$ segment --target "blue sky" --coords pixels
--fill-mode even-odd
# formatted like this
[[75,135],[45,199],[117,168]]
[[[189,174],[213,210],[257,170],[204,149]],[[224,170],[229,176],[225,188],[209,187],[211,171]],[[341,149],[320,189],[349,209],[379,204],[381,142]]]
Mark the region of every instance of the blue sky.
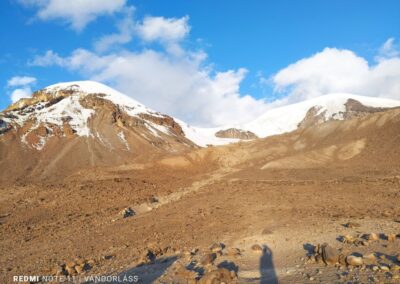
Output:
[[[400,1],[341,0],[331,1],[318,0],[298,1],[226,1],[148,0],[138,1],[116,0],[108,7],[94,7],[90,5],[91,0],[75,0],[76,6],[60,6],[60,0],[6,0],[0,2],[0,29],[2,41],[0,48],[0,83],[2,91],[0,98],[0,109],[5,108],[11,101],[10,96],[15,89],[35,90],[60,81],[91,79],[102,81],[163,112],[167,112],[196,124],[219,125],[243,113],[243,119],[250,119],[249,110],[256,115],[273,106],[297,101],[330,92],[355,92],[362,95],[381,96],[399,99],[395,94],[398,90],[398,41],[400,34]],[[108,68],[116,60],[130,60],[125,73],[132,73],[132,78]],[[115,41],[103,48],[98,48],[100,40],[111,34],[123,34],[124,39]],[[8,81],[15,76],[36,78],[31,83],[12,84]],[[348,73],[354,74],[357,84],[343,83],[342,76],[348,77]],[[85,51],[85,58],[76,64],[76,50]],[[237,111],[229,114],[224,114],[225,105]],[[177,81],[163,89],[164,81]],[[40,61],[49,50],[51,55],[46,61]],[[314,70],[307,78],[297,75],[307,73]],[[380,79],[370,86],[371,77]],[[383,91],[380,84],[387,84],[391,85]],[[216,105],[211,114],[208,105]],[[103,66],[96,66],[99,61],[106,61]],[[331,68],[337,61],[344,64]],[[163,66],[158,66],[157,60],[164,62]],[[334,80],[338,80],[327,85],[322,83]],[[376,74],[381,68],[386,68],[384,72]],[[138,66],[133,70],[129,69],[131,65]],[[125,30],[117,29],[125,24]],[[221,112],[220,118],[214,112]],[[83,14],[73,14],[80,10]],[[321,67],[322,62],[329,67]],[[328,74],[327,69],[335,70]],[[183,82],[187,85],[177,87]],[[190,104],[197,104],[197,109]],[[152,85],[160,85],[158,89]]]

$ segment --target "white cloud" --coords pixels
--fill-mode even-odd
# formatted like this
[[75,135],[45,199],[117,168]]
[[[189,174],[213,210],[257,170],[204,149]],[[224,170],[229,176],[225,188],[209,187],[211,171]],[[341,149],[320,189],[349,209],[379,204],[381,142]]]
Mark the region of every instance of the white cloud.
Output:
[[383,60],[392,58],[399,57],[400,54],[398,49],[395,43],[395,39],[393,38],[389,38],[380,48],[378,54],[375,59],[379,62],[379,61],[383,61]]
[[105,35],[95,42],[95,47],[96,51],[101,52],[107,51],[111,47],[117,45],[125,44],[131,41],[135,36],[144,43],[149,43],[156,42],[160,43],[165,47],[166,51],[172,55],[181,56],[186,52],[181,47],[180,42],[189,34],[190,28],[188,23],[189,17],[187,16],[181,18],[145,17],[142,22],[135,22],[133,17],[134,7],[126,7],[124,10],[124,16],[117,23],[117,28],[118,32],[109,35]]
[[41,66],[43,67],[53,65],[57,65],[62,66],[64,61],[64,59],[57,54],[51,50],[48,50],[44,55],[36,56],[29,62],[28,61],[28,65],[37,66]]
[[[310,57],[298,61],[279,71],[271,78],[276,92],[283,92],[289,95],[283,102],[294,102],[330,93],[341,92],[346,92],[369,96],[387,97],[389,98],[400,99],[400,58],[392,53],[393,57],[387,58],[382,58],[376,65],[369,65],[368,61],[349,50],[344,50],[333,48],[326,48],[321,52],[317,53]],[[387,50],[387,41],[382,48]]]
[[27,98],[31,97],[32,91],[31,87],[27,86],[25,87],[16,89],[11,92],[10,97],[11,101],[14,103],[23,98]]
[[178,19],[176,18],[152,17],[148,17],[144,18],[143,22],[137,28],[139,34],[144,41],[153,42],[151,41],[174,42],[181,40],[186,37],[190,30],[190,27],[188,23],[189,18],[190,17],[186,16]]
[[36,78],[28,76],[15,76],[8,80],[7,85],[9,87],[23,86],[35,83],[37,80]]
[[134,21],[133,16],[135,8],[131,6],[124,9],[124,15],[121,20],[117,21],[117,26],[118,32],[109,35],[105,35],[95,42],[95,49],[99,52],[103,52],[107,50],[114,45],[121,44],[125,44],[131,41],[135,32],[136,27],[136,23]]
[[214,72],[210,66],[204,66],[205,54],[201,52],[186,52],[183,57],[170,56],[169,53],[146,50],[136,53],[128,51],[106,55],[100,55],[84,49],[78,49],[61,61],[57,60],[53,63],[71,70],[81,72],[85,77],[110,84],[126,94],[157,110],[177,117],[195,125],[210,126],[244,122],[254,118],[263,113],[268,107],[263,100],[257,100],[249,96],[242,96],[239,90],[240,84],[247,72],[245,69],[231,70],[224,72]]
[[67,23],[72,29],[79,31],[83,29],[88,23],[96,19],[97,17],[105,15],[110,15],[120,11],[125,7],[126,0],[108,0],[104,1],[94,0],[19,0],[20,3],[27,6],[32,6],[38,8],[37,17],[42,20],[53,20],[60,19]]
[[10,94],[10,98],[13,103],[17,101],[22,98],[26,98],[31,96],[32,92],[31,85],[35,84],[37,80],[36,78],[27,76],[14,76],[8,80],[7,85],[8,88],[18,87],[19,88],[13,90]]

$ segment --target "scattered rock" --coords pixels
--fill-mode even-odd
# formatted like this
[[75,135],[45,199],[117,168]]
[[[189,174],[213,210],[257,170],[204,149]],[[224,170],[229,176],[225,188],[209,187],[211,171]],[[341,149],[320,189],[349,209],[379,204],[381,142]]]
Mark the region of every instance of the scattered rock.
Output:
[[346,257],[346,262],[348,265],[355,266],[359,266],[363,265],[363,258],[361,257],[356,256],[352,255],[350,255]]
[[135,215],[135,213],[133,209],[129,207],[128,207],[124,209],[120,212],[120,214],[122,217],[123,218],[127,218]]
[[212,264],[217,257],[216,253],[208,253],[210,254],[205,254],[205,255],[201,257],[200,262],[203,266],[204,265]]
[[214,253],[219,253],[223,250],[224,246],[220,243],[213,243],[209,248],[210,251]]
[[381,271],[388,272],[390,271],[390,267],[386,265],[380,265],[379,268]]
[[332,265],[335,264],[339,262],[339,254],[338,250],[334,249],[326,243],[322,245],[322,258],[325,264],[330,265],[328,264]]
[[229,284],[237,282],[237,278],[236,273],[225,268],[221,268],[214,270],[207,273],[198,281],[198,284],[205,284],[224,283]]
[[376,261],[376,257],[374,253],[369,253],[371,254],[364,255],[363,258],[365,261],[370,262],[374,262]]
[[251,249],[253,252],[260,253],[264,250],[263,249],[259,244],[255,244],[251,246]]
[[379,240],[379,238],[378,234],[374,233],[369,233],[371,234],[367,235],[367,240],[371,241],[375,241]]
[[351,235],[346,235],[342,237],[342,242],[345,243],[355,243],[357,240],[358,239]]
[[74,267],[77,273],[79,274],[83,272],[84,270],[84,266],[82,265],[78,265]]

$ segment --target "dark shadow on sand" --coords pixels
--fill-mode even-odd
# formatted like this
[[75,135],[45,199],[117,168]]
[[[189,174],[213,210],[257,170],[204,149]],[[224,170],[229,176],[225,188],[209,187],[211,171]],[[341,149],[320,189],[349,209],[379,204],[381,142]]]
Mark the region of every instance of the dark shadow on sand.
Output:
[[260,280],[260,284],[278,284],[277,275],[276,276],[273,260],[273,256],[272,252],[267,245],[263,245],[262,255],[260,258],[260,273],[261,277]]
[[[167,257],[158,259],[153,262],[155,263],[140,266],[129,269],[121,273],[117,274],[119,281],[95,282],[98,283],[116,284],[127,283],[153,283],[157,279],[176,261],[178,257],[175,256],[171,257]],[[138,279],[138,281],[124,281],[124,279],[128,279],[136,276]],[[88,284],[95,283],[90,281],[84,283]]]

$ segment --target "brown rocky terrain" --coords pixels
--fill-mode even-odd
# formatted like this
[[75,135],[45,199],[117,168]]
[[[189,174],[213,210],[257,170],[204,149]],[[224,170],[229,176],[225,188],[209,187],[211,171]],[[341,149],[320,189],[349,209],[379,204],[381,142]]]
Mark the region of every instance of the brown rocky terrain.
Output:
[[233,128],[229,128],[229,129],[217,131],[215,134],[216,137],[227,138],[233,138],[245,140],[255,139],[258,138],[257,135],[256,135],[250,131],[246,131],[239,129]]
[[[115,151],[108,154],[100,146],[62,136],[45,150],[54,152],[40,152],[40,163],[32,167],[31,160],[39,157],[19,148],[0,147],[0,157],[8,157],[0,162],[2,174],[0,189],[0,283],[11,283],[13,275],[106,276],[137,276],[139,283],[398,283],[400,259],[400,135],[400,110],[396,109],[367,114],[345,121],[331,121],[311,127],[302,127],[291,133],[223,146],[198,149],[188,143],[169,142],[177,151],[165,151],[166,144],[155,149],[137,135],[142,121],[132,120],[114,108],[96,115],[91,122],[103,133],[128,128],[132,136],[125,135],[136,149],[133,153]],[[16,139],[14,129],[1,139]],[[54,164],[54,156],[59,160],[68,159],[68,163]],[[168,121],[178,138],[180,130]],[[14,169],[15,165],[25,165],[24,172]],[[95,106],[104,102],[97,100],[86,102]],[[93,160],[84,155],[92,148]],[[47,134],[39,128],[37,136]]]

